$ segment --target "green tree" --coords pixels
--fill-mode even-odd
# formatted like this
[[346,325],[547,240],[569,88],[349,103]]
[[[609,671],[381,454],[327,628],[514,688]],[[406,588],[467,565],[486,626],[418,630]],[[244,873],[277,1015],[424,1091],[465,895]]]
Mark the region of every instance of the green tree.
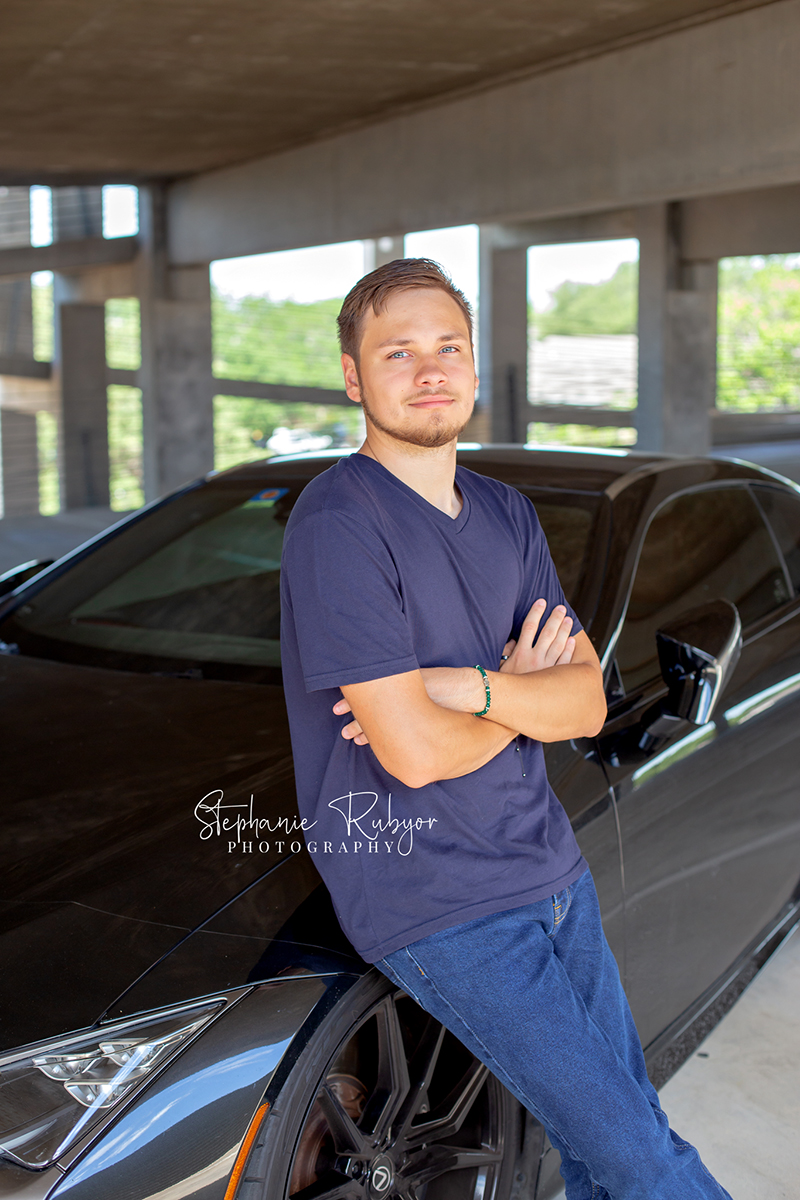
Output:
[[[254,380],[270,383],[341,389],[343,385],[336,322],[342,299],[328,299],[307,304],[256,297],[234,299],[214,291],[212,301],[214,361],[214,374],[219,378]],[[281,403],[219,394],[214,399],[215,466],[219,469],[250,459],[262,458],[271,452],[264,447],[278,426],[301,429],[332,437],[333,444],[354,443],[360,435],[361,413],[357,407],[327,406],[299,403]]]
[[[217,377],[339,389],[343,387],[335,322],[342,300],[332,299],[306,304],[250,296],[236,300],[214,291],[212,297],[214,372]],[[270,455],[266,443],[279,425],[330,436],[333,445],[356,444],[363,425],[359,407],[284,403],[221,394],[214,397],[215,465],[218,469]],[[143,503],[141,391],[119,385],[108,387],[108,403],[111,507],[117,510],[131,509]],[[110,367],[135,370],[141,363],[140,307],[136,298],[119,298],[105,302],[106,359]],[[41,511],[58,512],[58,491],[55,420],[42,412],[39,431]],[[33,287],[36,356],[44,361],[52,359],[53,297],[52,283]]]
[[105,321],[106,355],[108,365],[113,368],[135,370],[141,365],[140,305],[138,298],[129,298],[117,298],[106,301],[105,308]]
[[551,292],[552,304],[545,311],[532,314],[532,322],[537,338],[553,334],[579,336],[598,334],[628,334],[636,332],[637,314],[638,262],[622,262],[612,277],[597,284],[582,283],[566,280]]
[[54,310],[53,287],[52,281],[41,283],[41,274],[36,282],[32,283],[32,303],[34,358],[39,361],[47,362],[52,361],[53,355]]
[[721,408],[743,411],[800,407],[800,260],[797,255],[775,255],[766,257],[723,260],[720,265],[719,335],[717,404]]
[[305,304],[288,301],[277,302],[261,297],[230,298],[215,291],[212,302],[213,324],[214,374],[218,377],[330,388],[342,388],[342,380],[336,329],[336,317],[341,306],[341,299],[331,299]]

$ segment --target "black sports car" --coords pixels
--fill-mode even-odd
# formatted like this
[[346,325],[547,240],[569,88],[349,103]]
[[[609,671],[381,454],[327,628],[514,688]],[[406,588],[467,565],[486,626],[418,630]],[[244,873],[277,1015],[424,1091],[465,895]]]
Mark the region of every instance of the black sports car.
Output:
[[[280,671],[278,580],[283,529],[296,494],[331,458],[278,458],[211,475],[141,510],[44,570],[29,566],[0,582],[4,834],[0,851],[0,1198],[82,1200],[493,1200],[551,1195],[558,1186],[557,1161],[539,1126],[456,1040],[357,956],[341,934],[317,871],[298,825]],[[604,662],[610,716],[599,738],[547,747],[548,772],[594,872],[607,928],[655,1076],[666,1077],[677,1045],[699,1030],[797,920],[800,874],[800,761],[794,735],[800,713],[800,490],[779,477],[736,462],[661,458],[632,453],[464,449],[462,464],[506,481],[534,499],[564,586]],[[475,987],[491,987],[492,962],[486,962]]]

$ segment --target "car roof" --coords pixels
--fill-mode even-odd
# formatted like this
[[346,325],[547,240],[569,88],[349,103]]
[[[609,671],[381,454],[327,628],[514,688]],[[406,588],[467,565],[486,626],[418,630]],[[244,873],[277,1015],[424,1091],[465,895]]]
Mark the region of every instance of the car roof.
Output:
[[[771,480],[795,486],[775,473],[734,458],[724,459],[647,453],[634,450],[538,446],[459,444],[458,464],[484,474],[498,473],[506,482],[546,489],[580,491],[598,494],[611,490],[615,494],[644,475],[679,469],[684,482],[694,475],[699,483],[738,479]],[[227,482],[268,482],[283,479],[296,481],[310,479],[341,457],[354,452],[350,449],[336,450],[271,457],[239,465],[222,472],[213,472],[207,478]]]

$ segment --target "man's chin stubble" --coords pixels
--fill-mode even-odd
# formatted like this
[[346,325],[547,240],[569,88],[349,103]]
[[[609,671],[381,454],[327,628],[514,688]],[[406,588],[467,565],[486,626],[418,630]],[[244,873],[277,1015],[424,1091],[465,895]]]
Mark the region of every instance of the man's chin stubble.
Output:
[[412,429],[392,428],[377,419],[364,395],[363,390],[361,401],[365,416],[377,429],[398,441],[414,446],[427,449],[439,448],[448,444],[455,440],[465,427],[470,418],[457,422],[449,421],[442,412],[431,414],[433,418],[424,429]]

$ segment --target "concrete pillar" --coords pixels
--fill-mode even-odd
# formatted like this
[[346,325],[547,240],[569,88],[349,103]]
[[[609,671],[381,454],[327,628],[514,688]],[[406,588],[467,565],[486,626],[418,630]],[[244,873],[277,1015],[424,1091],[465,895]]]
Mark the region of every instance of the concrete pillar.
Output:
[[62,398],[60,428],[61,469],[60,474],[61,508],[68,509],[110,505],[104,305],[71,303],[61,303],[58,309],[59,328],[61,392]]
[[368,273],[380,266],[405,256],[404,243],[404,235],[383,237],[376,239],[369,239],[364,241],[364,274]]
[[35,515],[39,514],[39,490],[36,421],[35,414],[21,412],[10,409],[0,409],[0,468],[3,517]]
[[0,246],[5,247],[30,245],[30,192],[28,187],[0,187]]
[[488,419],[488,433],[492,441],[498,443],[523,443],[527,440],[528,408],[527,381],[528,337],[527,284],[527,247],[500,248],[495,245],[491,231],[482,229],[480,239],[479,328],[479,370],[480,382],[478,411],[471,424],[479,428],[478,422]]
[[53,241],[63,241],[103,235],[102,187],[65,187],[52,189],[52,229]]
[[[28,359],[33,358],[33,333],[31,287],[29,278],[11,280],[0,280],[0,355]],[[0,248],[30,245],[30,193],[27,187],[0,187]]]
[[145,499],[151,500],[214,468],[211,302],[209,264],[172,268],[167,264],[164,190],[157,184],[140,190],[140,234],[142,241],[139,293],[141,302],[142,364],[140,371],[143,409],[144,477]]
[[717,291],[717,262],[686,262],[681,255],[679,203],[649,205],[639,210],[637,228],[640,245],[639,286],[639,367],[638,371],[637,448],[649,451],[694,455],[707,453],[710,447],[710,413],[714,404],[716,383]]
[[[0,378],[0,470],[2,477],[0,494],[3,516],[34,515],[39,513],[38,457],[35,413],[17,411],[19,385],[31,384],[41,387],[43,381],[21,380],[14,376]],[[33,329],[31,284],[28,278],[0,281],[0,356],[24,362],[33,358]],[[30,195],[28,187],[0,187],[0,247],[30,245]]]
[[[54,313],[54,376],[60,387],[61,400],[59,419],[59,484],[62,510],[109,505],[109,466],[104,311],[102,303],[84,303],[81,273],[63,274],[55,273],[53,285]],[[102,189],[98,187],[67,187],[52,189],[52,229],[54,242],[103,236]]]

